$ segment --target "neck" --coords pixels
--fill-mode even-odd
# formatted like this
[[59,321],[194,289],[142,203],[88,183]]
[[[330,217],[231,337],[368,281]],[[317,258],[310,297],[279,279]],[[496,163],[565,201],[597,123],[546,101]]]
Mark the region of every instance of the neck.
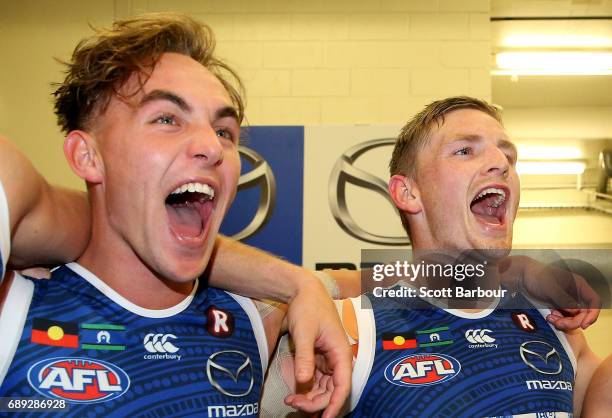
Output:
[[194,281],[183,283],[172,282],[159,276],[146,265],[126,242],[117,235],[112,233],[108,227],[93,223],[91,239],[85,251],[77,261],[81,265],[90,271],[114,290],[132,303],[147,309],[164,309],[174,306],[187,297],[193,289]]

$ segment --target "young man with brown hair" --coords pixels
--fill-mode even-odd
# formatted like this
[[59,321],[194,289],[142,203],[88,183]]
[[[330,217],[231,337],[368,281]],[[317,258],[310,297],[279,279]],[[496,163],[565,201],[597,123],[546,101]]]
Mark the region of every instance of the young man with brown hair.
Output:
[[[36,281],[17,275],[3,283],[4,298],[0,320],[4,341],[0,363],[0,394],[4,397],[41,397],[59,402],[45,404],[45,408],[63,407],[61,416],[110,416],[198,414],[213,416],[257,416],[262,382],[270,349],[274,346],[280,323],[261,316],[250,300],[209,287],[197,280],[208,266],[222,220],[234,196],[241,166],[237,150],[244,108],[238,80],[232,70],[214,56],[214,41],[209,28],[185,16],[163,14],[122,21],[79,44],[67,66],[67,76],[55,93],[57,119],[67,135],[63,149],[73,171],[86,182],[91,210],[91,236],[77,262],[58,267],[49,281]],[[272,292],[276,278],[264,280],[259,291],[251,292],[257,285],[236,283],[249,267],[236,265],[230,241],[217,245],[218,264],[211,273],[217,282],[248,290],[254,296],[275,296],[286,300],[320,298],[320,285],[308,280],[298,286],[292,281]],[[297,328],[295,318],[288,325],[307,341],[317,337],[316,346],[325,354],[341,388],[326,415],[333,415],[347,390],[348,358],[341,332],[334,327],[334,315],[327,316],[328,324]],[[0,205],[3,267],[7,261],[9,244],[34,210],[20,208],[20,196],[14,192],[25,179],[1,173],[5,191]],[[41,238],[70,242],[69,250],[57,250],[62,255],[74,257],[87,234],[85,229],[71,242],[72,230],[88,222],[80,217],[71,225],[63,213],[63,224],[52,225],[58,232],[54,234],[46,223]],[[252,273],[256,277],[290,268],[277,263]],[[302,310],[325,309],[327,301],[321,298]],[[25,246],[35,247],[28,237]]]

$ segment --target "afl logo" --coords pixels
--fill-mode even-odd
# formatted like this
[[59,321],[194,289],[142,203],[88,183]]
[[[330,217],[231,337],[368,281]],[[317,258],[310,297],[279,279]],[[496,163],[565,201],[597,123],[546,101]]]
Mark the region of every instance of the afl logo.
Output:
[[48,398],[63,399],[69,402],[78,403],[92,403],[106,401],[118,398],[126,392],[130,385],[129,376],[120,368],[107,362],[84,358],[77,358],[62,357],[42,360],[32,365],[28,371],[28,380],[31,386],[39,393]]
[[461,368],[460,363],[452,356],[432,353],[430,354],[417,354],[406,356],[394,361],[387,366],[384,373],[386,380],[393,384],[400,386],[422,386],[438,384],[452,379],[457,376]]

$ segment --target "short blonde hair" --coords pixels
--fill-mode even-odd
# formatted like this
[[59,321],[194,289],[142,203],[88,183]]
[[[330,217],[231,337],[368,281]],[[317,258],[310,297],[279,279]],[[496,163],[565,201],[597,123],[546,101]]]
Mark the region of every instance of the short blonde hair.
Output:
[[[389,167],[391,176],[399,174],[415,178],[419,154],[430,139],[434,123],[439,127],[443,124],[445,115],[453,111],[464,109],[473,109],[481,111],[491,116],[501,124],[501,114],[497,108],[480,99],[464,96],[456,96],[432,102],[410,120],[402,129],[396,141]],[[400,212],[402,224],[410,237],[410,229],[406,216]]]

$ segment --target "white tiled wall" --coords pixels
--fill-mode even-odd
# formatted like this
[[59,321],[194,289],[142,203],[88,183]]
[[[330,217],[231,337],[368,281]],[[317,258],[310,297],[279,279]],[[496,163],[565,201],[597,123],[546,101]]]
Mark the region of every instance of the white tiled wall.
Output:
[[[402,123],[432,99],[464,93],[490,100],[490,64],[489,1],[476,0],[470,1],[439,0],[427,1],[388,0],[268,1],[210,1],[185,0],[172,3],[172,10],[187,12],[209,24],[217,34],[219,54],[235,66],[243,78],[247,89],[247,117],[250,124],[375,124]],[[144,11],[168,11],[168,2],[159,0],[132,1],[132,14]]]

